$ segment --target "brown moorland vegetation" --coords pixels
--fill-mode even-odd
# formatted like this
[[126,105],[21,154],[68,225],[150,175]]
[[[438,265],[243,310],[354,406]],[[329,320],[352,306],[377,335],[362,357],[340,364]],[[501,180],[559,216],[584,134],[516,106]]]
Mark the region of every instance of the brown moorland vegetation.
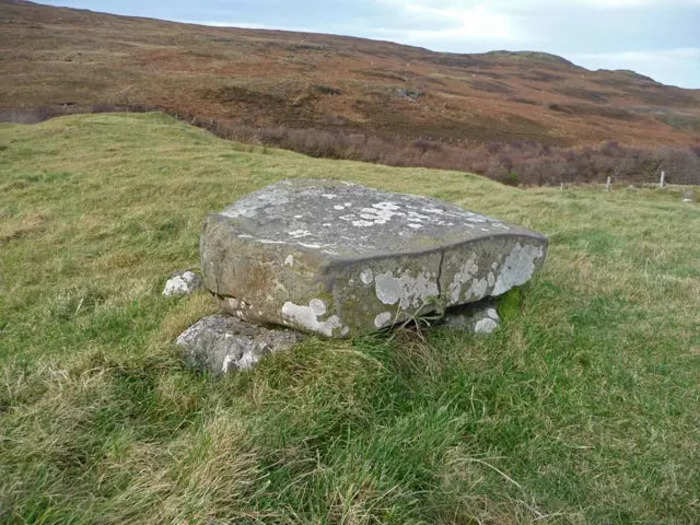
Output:
[[663,168],[674,183],[700,183],[700,91],[667,86],[630,71],[591,71],[546,53],[497,51],[483,54],[450,54],[391,43],[350,37],[278,31],[210,27],[52,7],[16,0],[0,0],[0,121],[35,122],[60,114],[93,111],[159,109],[229,138],[283,147],[316,156],[473,171],[510,184],[548,184],[599,181],[608,176],[631,182],[652,182]]

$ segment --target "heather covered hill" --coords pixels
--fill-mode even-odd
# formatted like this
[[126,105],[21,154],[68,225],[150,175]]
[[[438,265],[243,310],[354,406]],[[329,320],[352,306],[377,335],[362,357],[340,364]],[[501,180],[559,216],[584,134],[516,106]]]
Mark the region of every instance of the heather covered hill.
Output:
[[[138,107],[159,108],[231,138],[273,144],[316,155],[403,164],[470,169],[507,181],[514,171],[520,182],[536,183],[595,179],[606,174],[645,180],[665,162],[681,165],[676,182],[692,182],[698,153],[688,149],[700,145],[700,91],[666,86],[630,71],[590,71],[547,53],[499,51],[482,54],[448,54],[386,42],[330,35],[201,26],[43,6],[27,2],[2,0],[0,4],[0,119],[33,121],[52,114],[100,109]],[[612,155],[600,155],[601,144],[612,141]],[[633,164],[624,172],[618,167],[623,159]]]

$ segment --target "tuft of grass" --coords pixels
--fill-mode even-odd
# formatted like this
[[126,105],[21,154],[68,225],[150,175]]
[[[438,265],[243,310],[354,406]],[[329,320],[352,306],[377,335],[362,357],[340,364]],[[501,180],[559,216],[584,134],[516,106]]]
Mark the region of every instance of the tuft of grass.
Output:
[[517,287],[506,292],[499,300],[498,305],[498,312],[501,319],[502,320],[507,322],[517,317],[521,313],[523,306],[523,288]]
[[[700,309],[700,211],[697,204],[681,203],[677,189],[604,192],[596,187],[518,189],[462,173],[313,159],[289,152],[240,146],[155,113],[69,116],[30,126],[0,125],[0,143],[7,145],[0,163],[0,449],[0,522],[30,523],[691,523],[699,511],[700,339],[697,313]],[[217,379],[188,370],[172,340],[189,324],[216,308],[206,293],[184,298],[162,298],[162,285],[171,271],[198,266],[198,236],[205,215],[258,188],[285,177],[333,177],[397,191],[430,195],[544,232],[551,240],[548,260],[500,331],[483,338],[441,327],[422,332],[422,339],[405,330],[392,338],[370,336],[347,341],[307,340],[288,352],[271,356],[252,372]]]

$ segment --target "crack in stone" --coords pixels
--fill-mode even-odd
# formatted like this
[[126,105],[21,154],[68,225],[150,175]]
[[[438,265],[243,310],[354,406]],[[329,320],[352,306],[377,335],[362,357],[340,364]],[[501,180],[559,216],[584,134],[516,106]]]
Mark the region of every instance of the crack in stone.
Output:
[[442,299],[441,278],[444,259],[445,257],[445,250],[440,250],[440,259],[438,267],[437,276],[437,285],[438,297],[441,301]]

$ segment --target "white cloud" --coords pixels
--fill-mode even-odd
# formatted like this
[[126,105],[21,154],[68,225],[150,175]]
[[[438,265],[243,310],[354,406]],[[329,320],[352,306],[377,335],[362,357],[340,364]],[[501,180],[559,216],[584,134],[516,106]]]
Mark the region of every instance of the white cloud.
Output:
[[700,67],[700,47],[691,47],[662,50],[628,51],[601,53],[578,53],[568,54],[567,57],[576,63],[590,69],[630,69],[653,78],[658,81],[668,84],[677,85],[691,85],[695,72],[689,70],[689,65],[695,64],[695,68]]
[[[612,9],[619,9],[645,7],[662,7],[670,9],[675,7],[692,6],[700,6],[700,0],[567,0],[563,2],[559,0],[493,0],[486,2],[482,0],[414,0],[408,3],[397,0],[375,0],[380,4],[389,5],[398,8],[411,6],[415,8],[426,10],[434,9],[439,10],[468,10],[477,7],[487,8],[494,12],[509,12],[513,13],[551,8],[564,9],[587,8]],[[541,12],[546,15],[546,10]]]
[[432,41],[482,38],[489,39],[514,40],[522,37],[521,33],[507,13],[494,10],[485,2],[450,2],[430,0],[403,2],[399,0],[379,0],[384,4],[396,9],[400,16],[417,21],[422,21],[425,29],[412,29],[401,32],[410,41]]
[[673,7],[700,5],[700,0],[577,0],[571,3],[578,3],[584,6],[593,6],[603,8],[610,8],[614,9],[619,8],[644,7],[658,6]]
[[315,28],[288,26],[280,27],[281,26],[263,24],[237,21],[207,20],[174,20],[175,22],[225,28],[263,29],[264,30],[275,30],[295,32],[316,33],[321,32],[319,28]]

